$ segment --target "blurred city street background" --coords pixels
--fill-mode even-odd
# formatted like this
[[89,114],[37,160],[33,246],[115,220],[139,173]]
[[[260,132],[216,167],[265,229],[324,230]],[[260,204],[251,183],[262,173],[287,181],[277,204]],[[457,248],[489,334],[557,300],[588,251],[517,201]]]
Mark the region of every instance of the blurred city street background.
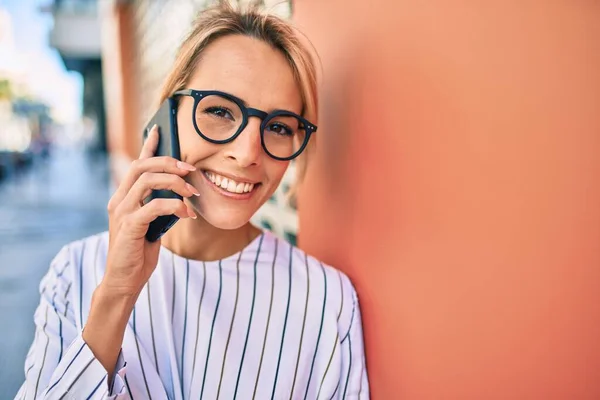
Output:
[[108,197],[108,173],[106,159],[101,156],[91,157],[79,149],[63,149],[54,149],[46,160],[35,160],[28,166],[0,182],[0,272],[0,323],[3,327],[0,331],[0,400],[13,398],[24,377],[24,358],[33,339],[33,313],[39,300],[38,284],[50,265],[50,261],[62,246],[71,241],[107,229],[106,204]]
[[[92,82],[94,78],[89,76],[99,71],[100,53],[70,52],[72,59],[53,48],[54,11],[63,5],[68,15],[88,15],[95,2],[55,2],[27,0],[0,1],[0,326],[0,399],[13,399],[24,378],[24,360],[34,334],[33,313],[39,301],[38,286],[53,257],[66,243],[107,229],[106,205],[110,194],[110,177],[102,117],[102,91],[90,84],[86,88],[85,81]],[[72,68],[80,67],[81,71],[69,71],[67,64]]]

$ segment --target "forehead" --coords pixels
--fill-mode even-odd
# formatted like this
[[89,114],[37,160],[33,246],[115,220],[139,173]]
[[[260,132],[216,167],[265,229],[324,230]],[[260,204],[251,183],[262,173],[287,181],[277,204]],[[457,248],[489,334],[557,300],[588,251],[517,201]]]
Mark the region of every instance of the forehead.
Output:
[[230,35],[220,38],[211,43],[203,52],[188,85],[189,88],[200,90],[218,90],[230,93],[244,100],[249,106],[267,111],[278,109],[286,109],[297,113],[301,112],[302,104],[300,90],[295,78],[290,64],[282,53],[261,40],[241,35]]

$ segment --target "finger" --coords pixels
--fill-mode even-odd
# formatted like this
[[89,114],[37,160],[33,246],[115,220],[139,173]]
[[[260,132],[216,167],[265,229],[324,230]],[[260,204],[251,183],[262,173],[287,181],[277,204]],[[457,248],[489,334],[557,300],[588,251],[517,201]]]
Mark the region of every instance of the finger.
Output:
[[161,156],[135,160],[132,164],[126,175],[113,195],[110,201],[109,208],[114,210],[118,207],[132,187],[142,174],[146,172],[157,172],[174,174],[180,176],[185,176],[191,171],[195,171],[196,167],[171,157]]
[[121,226],[130,232],[136,237],[141,237],[146,234],[149,224],[159,216],[174,215],[182,219],[187,218],[191,218],[196,219],[197,217],[193,210],[181,200],[175,199],[155,199],[128,216]]
[[140,154],[139,159],[144,159],[152,157],[155,153],[158,145],[159,139],[159,128],[155,123],[148,133],[147,137],[142,146]]
[[132,187],[121,204],[119,213],[123,212],[125,213],[132,212],[140,207],[140,203],[150,194],[152,190],[170,190],[184,197],[199,196],[199,191],[194,187],[188,183],[181,177],[173,174],[159,173],[153,173],[147,172],[142,174]]
[[190,206],[186,204],[183,200],[173,199],[154,199],[136,212],[140,218],[140,222],[147,225],[159,216],[170,215],[174,214],[180,218],[189,218],[196,219],[197,216]]

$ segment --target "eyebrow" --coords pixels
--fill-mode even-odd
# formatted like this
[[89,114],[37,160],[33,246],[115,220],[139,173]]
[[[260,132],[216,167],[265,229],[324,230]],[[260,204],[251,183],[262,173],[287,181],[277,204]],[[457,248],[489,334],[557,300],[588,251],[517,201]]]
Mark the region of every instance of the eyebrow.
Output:
[[[263,111],[269,114],[276,111],[288,111],[296,114],[302,116],[305,110],[305,106],[303,103],[299,112],[293,111],[293,107],[278,107],[265,110],[260,109],[260,111]],[[240,100],[244,107],[258,109],[255,107],[249,106],[248,102],[240,96],[232,92],[222,89],[215,88],[211,89],[205,89],[210,91],[216,91],[226,93]],[[203,89],[195,89],[191,88],[182,90],[198,90],[202,91]]]
[[[277,108],[272,108],[264,110],[260,109],[268,114],[269,114],[273,112],[282,110],[283,111],[287,111],[292,112],[301,116],[304,110],[302,106],[300,112],[293,111],[293,107],[275,107]],[[256,107],[249,106],[248,102],[246,102],[243,98],[232,93],[231,94],[233,95],[241,101],[243,105],[247,108],[252,108],[256,109]],[[223,91],[223,92],[227,93],[231,93],[229,92]]]

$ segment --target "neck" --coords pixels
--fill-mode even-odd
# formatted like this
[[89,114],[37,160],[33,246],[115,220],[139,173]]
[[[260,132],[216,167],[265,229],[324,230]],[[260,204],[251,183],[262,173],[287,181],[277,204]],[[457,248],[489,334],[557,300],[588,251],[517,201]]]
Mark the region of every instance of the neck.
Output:
[[205,220],[199,215],[197,220],[187,219],[179,220],[161,239],[161,244],[174,253],[185,258],[202,261],[212,261],[222,259],[232,255],[242,250],[262,232],[249,222],[241,227],[233,230],[227,230],[216,228]]

